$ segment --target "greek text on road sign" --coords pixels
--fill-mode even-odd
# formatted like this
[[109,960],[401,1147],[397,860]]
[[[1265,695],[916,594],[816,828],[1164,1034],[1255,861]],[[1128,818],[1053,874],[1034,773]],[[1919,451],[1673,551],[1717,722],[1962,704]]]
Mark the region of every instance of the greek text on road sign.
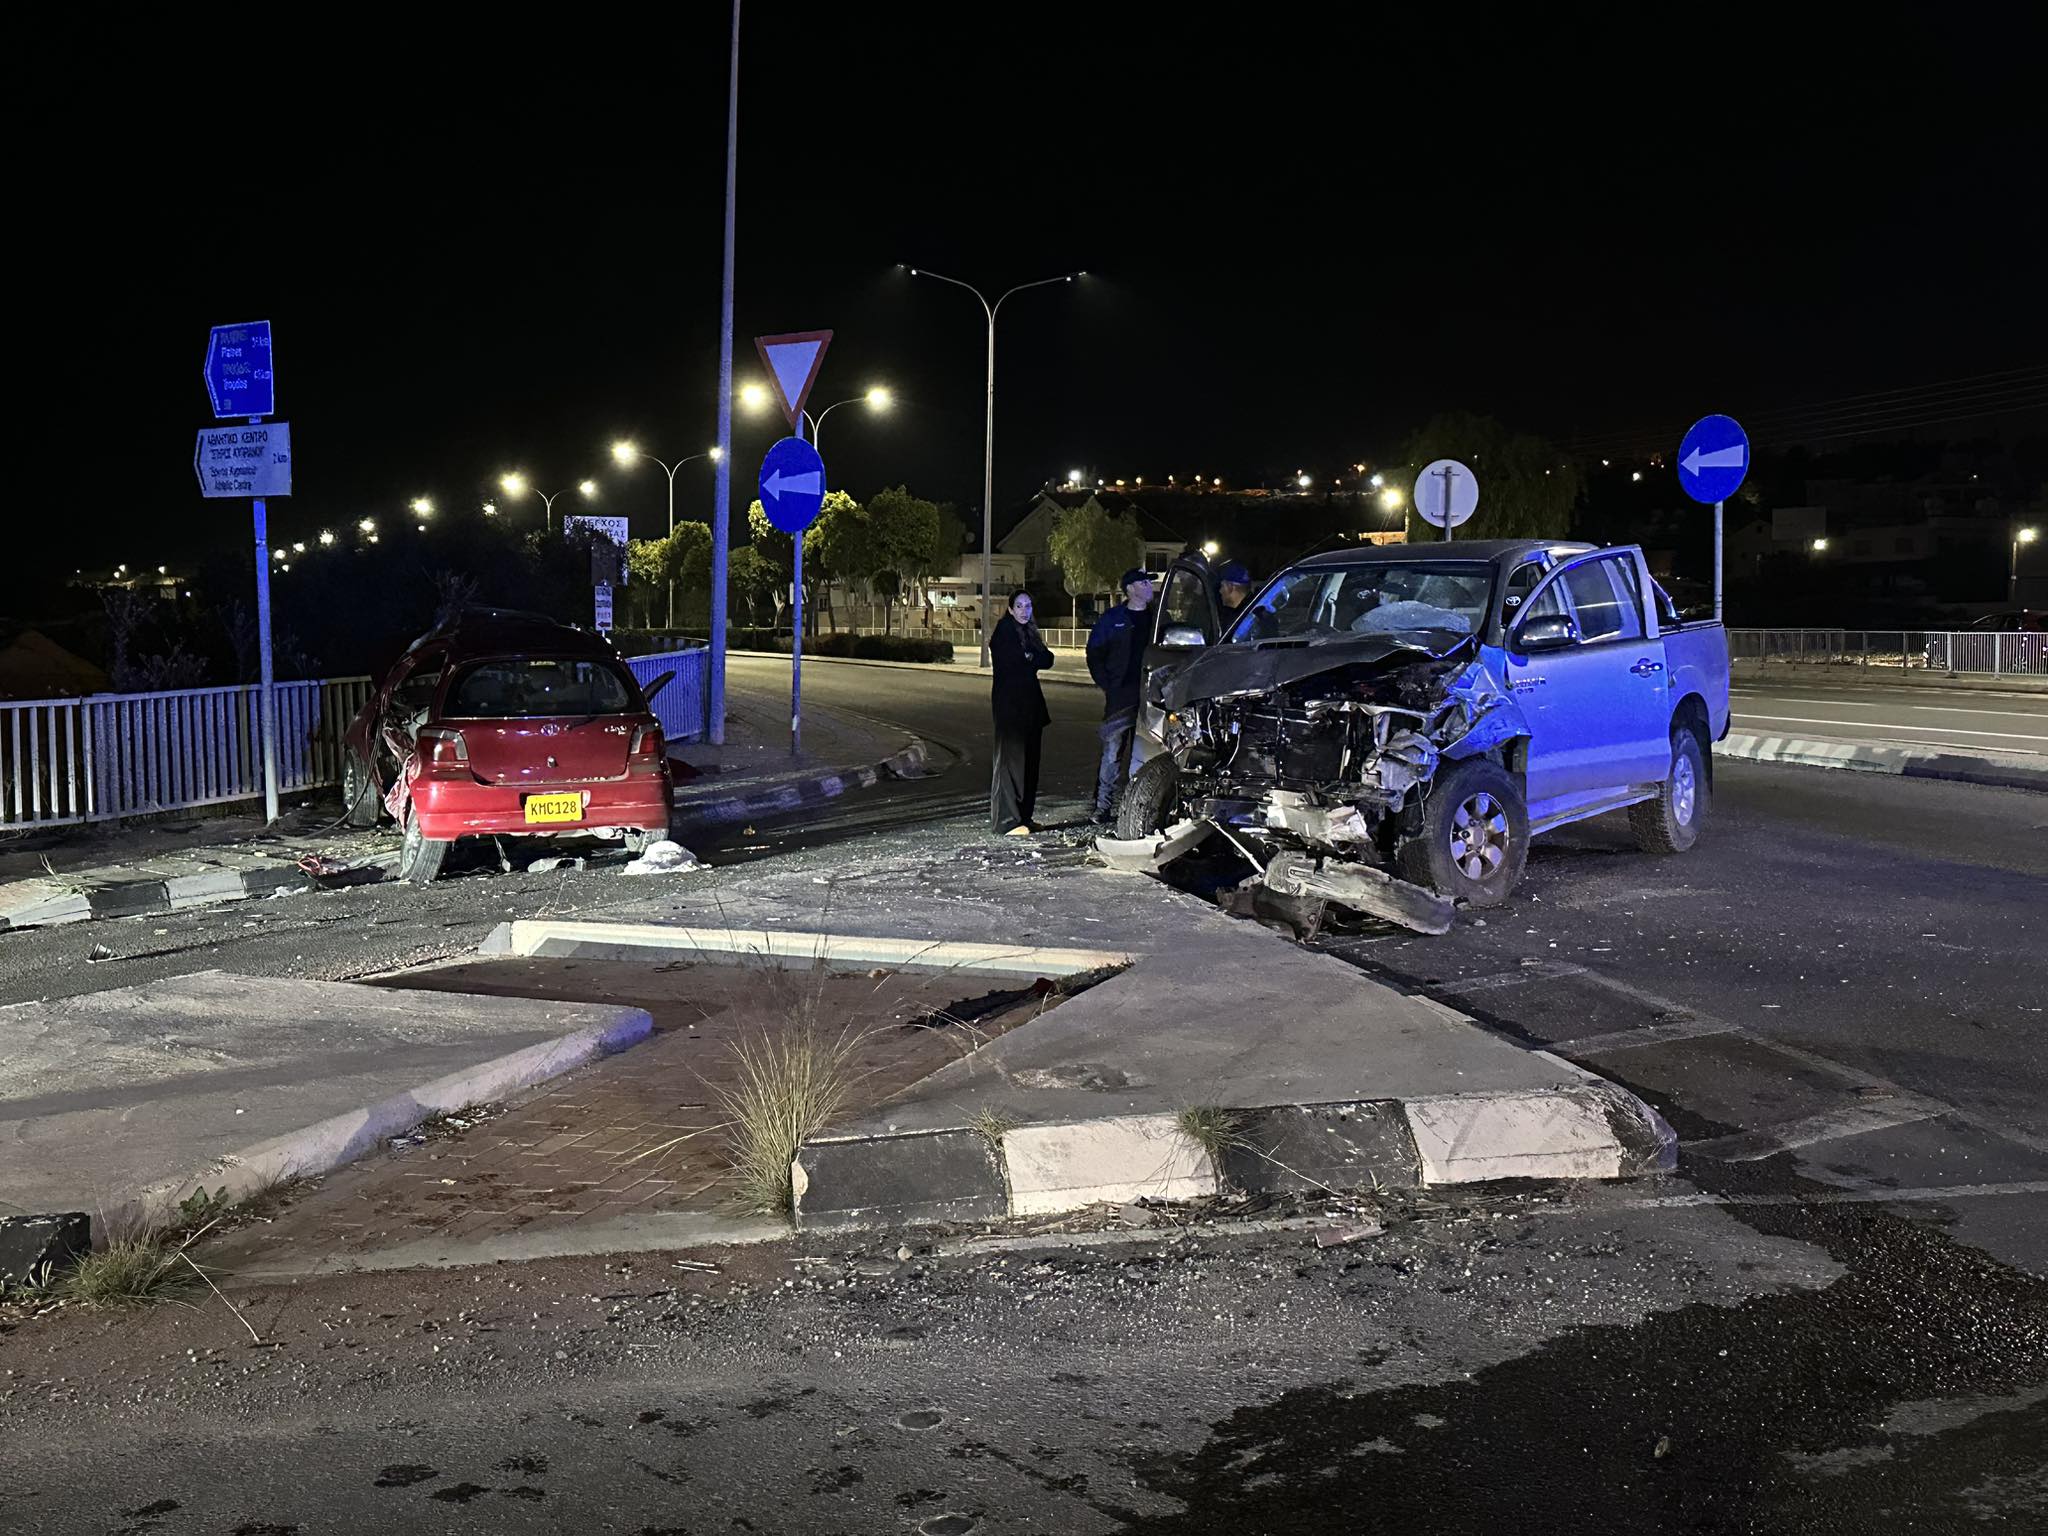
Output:
[[833,334],[829,329],[756,338],[756,347],[792,430],[800,430],[801,415],[809,392],[821,367],[824,354]]
[[784,532],[797,535],[810,526],[819,513],[825,492],[825,465],[813,446],[799,437],[781,439],[771,447],[762,464],[759,484],[763,508],[772,525]]
[[267,416],[275,411],[271,322],[265,321],[212,327],[203,372],[216,418]]
[[283,421],[199,429],[193,463],[204,498],[236,497],[267,498],[291,494],[291,457],[289,425]]
[[1710,415],[1695,423],[1686,434],[1679,450],[1678,467],[1681,488],[1694,500],[1708,505],[1723,501],[1734,494],[1746,475],[1750,452],[1748,438],[1737,422],[1724,415]]
[[1476,477],[1468,467],[1453,459],[1439,459],[1426,466],[1418,475],[1412,494],[1417,512],[1430,526],[1444,527],[1447,507],[1451,528],[1461,526],[1474,514],[1479,495]]

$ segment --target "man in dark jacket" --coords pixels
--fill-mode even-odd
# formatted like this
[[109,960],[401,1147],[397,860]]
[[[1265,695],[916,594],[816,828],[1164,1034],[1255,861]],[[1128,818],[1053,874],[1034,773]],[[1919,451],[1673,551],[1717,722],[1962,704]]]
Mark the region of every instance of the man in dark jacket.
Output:
[[1149,573],[1133,567],[1121,577],[1126,600],[1110,609],[1095,622],[1086,648],[1090,675],[1105,694],[1105,716],[1099,731],[1101,753],[1093,820],[1104,825],[1112,820],[1115,803],[1127,774],[1139,701],[1144,655],[1151,633],[1151,618],[1147,611],[1154,591]]

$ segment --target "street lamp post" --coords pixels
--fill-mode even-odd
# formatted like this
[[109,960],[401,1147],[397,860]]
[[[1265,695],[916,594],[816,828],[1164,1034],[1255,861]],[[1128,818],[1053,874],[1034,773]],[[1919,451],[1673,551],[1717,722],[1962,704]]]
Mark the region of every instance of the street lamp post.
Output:
[[2032,526],[2016,528],[2011,543],[2011,555],[2009,573],[2009,602],[2018,603],[2018,593],[2019,551],[2022,545],[2031,545],[2039,536],[2039,529]]
[[[508,495],[518,496],[530,491],[542,500],[544,505],[544,530],[552,532],[552,508],[554,500],[566,493],[566,488],[553,493],[545,493],[530,484],[523,475],[515,472],[501,477],[500,485]],[[581,481],[574,487],[586,500],[594,498],[598,492],[595,480],[586,479]]]
[[1072,273],[1018,285],[1004,292],[992,305],[973,284],[915,267],[909,269],[911,277],[925,276],[968,290],[983,305],[987,318],[986,398],[982,548],[982,574],[980,608],[980,665],[985,668],[990,664],[992,560],[993,451],[995,411],[995,325],[997,312],[1008,297],[1027,289],[1073,281],[1081,273]]
[[[715,464],[723,458],[722,450],[714,445],[707,452],[678,460],[672,465],[640,449],[628,440],[613,443],[612,450],[614,458],[624,465],[640,457],[655,463],[663,469],[667,477],[668,499],[668,533],[671,538],[675,530],[675,477],[680,468],[690,463],[708,459]],[[675,626],[675,584],[671,579],[668,584],[668,628],[673,630]]]

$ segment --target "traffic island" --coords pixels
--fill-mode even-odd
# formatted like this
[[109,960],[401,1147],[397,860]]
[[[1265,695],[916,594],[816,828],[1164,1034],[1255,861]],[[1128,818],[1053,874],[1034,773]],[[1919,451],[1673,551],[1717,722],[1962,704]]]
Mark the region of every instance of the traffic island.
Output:
[[[1055,980],[1072,991],[1057,1008],[980,1046],[872,1110],[806,1139],[792,1169],[794,1223],[801,1229],[1050,1215],[1103,1201],[1182,1200],[1238,1190],[1410,1188],[1511,1178],[1619,1178],[1673,1166],[1676,1138],[1654,1111],[1624,1090],[1548,1053],[1531,1050],[1430,999],[1398,993],[1338,961],[1293,945],[1165,892],[1158,903],[1175,921],[1144,926],[1143,944],[1099,949],[885,935],[590,921],[506,923],[486,947],[500,954],[553,955],[614,962],[680,957],[899,968]],[[1118,876],[1083,874],[1097,897],[1128,889]],[[1105,938],[1139,936],[1105,922]]]
[[23,1213],[93,1211],[95,1243],[164,1226],[196,1190],[222,1206],[343,1164],[431,1117],[503,1097],[645,1038],[652,1023],[641,1009],[523,999],[435,994],[343,983],[247,978],[204,972],[137,987],[0,1008],[0,1198],[0,1206]]

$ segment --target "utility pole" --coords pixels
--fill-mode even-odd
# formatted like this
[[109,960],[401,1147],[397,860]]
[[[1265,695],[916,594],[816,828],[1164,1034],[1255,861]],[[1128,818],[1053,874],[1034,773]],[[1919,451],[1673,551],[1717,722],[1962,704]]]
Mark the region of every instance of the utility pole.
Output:
[[710,662],[707,692],[708,734],[713,745],[723,744],[725,731],[725,701],[731,489],[732,363],[734,320],[737,139],[741,0],[733,0],[731,34],[720,344],[718,379],[718,454],[715,473],[710,611]]

